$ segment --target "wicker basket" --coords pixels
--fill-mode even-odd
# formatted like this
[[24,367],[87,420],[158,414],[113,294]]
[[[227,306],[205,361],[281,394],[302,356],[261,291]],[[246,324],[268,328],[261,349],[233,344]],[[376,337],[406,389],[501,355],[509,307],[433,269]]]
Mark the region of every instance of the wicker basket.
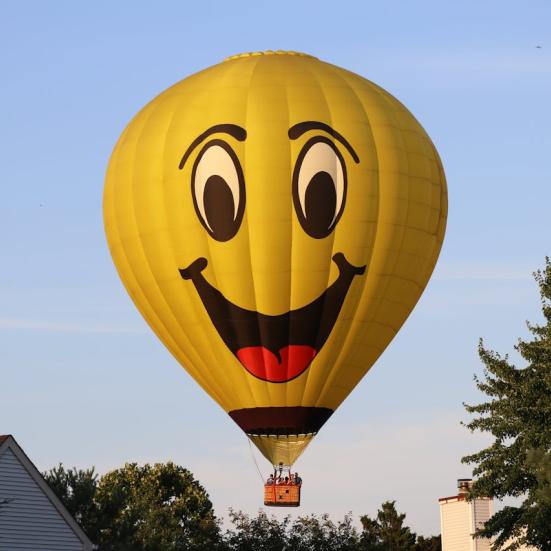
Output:
[[273,485],[264,485],[264,505],[269,506],[292,507],[298,507],[300,504],[300,496],[301,486],[292,484],[273,484]]

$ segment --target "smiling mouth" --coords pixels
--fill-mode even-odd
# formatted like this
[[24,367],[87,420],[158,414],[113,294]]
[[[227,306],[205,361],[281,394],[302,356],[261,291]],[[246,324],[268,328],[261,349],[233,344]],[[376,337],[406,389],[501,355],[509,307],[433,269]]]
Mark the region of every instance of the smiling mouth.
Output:
[[301,375],[308,367],[324,345],[334,326],[354,276],[364,274],[366,266],[356,267],[348,262],[343,253],[338,252],[332,258],[339,270],[339,275],[335,282],[310,304],[282,314],[273,316],[242,308],[234,304],[206,280],[202,273],[209,263],[204,257],[197,258],[187,268],[178,270],[183,279],[192,281],[210,318],[223,341],[249,373],[262,380],[274,383],[281,383],[289,381]]

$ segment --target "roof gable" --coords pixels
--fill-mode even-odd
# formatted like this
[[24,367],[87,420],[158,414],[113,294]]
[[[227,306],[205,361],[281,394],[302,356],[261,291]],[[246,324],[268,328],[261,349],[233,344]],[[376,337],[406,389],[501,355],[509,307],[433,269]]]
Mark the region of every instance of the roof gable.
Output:
[[[16,533],[26,534],[22,537],[31,539],[47,533],[53,528],[55,533],[63,540],[64,549],[80,549],[87,551],[95,548],[82,529],[70,514],[48,485],[38,470],[19,446],[12,436],[0,436],[0,532],[5,532],[0,537],[0,549],[7,539],[14,536],[14,543],[9,541],[14,550],[17,543]],[[56,547],[44,547],[48,549],[56,549]]]

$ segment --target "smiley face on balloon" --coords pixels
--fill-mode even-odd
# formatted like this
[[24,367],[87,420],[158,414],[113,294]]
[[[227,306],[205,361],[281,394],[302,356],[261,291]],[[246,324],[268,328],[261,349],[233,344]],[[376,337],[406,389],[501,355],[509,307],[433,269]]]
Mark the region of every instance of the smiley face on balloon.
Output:
[[[283,383],[302,375],[326,341],[336,321],[354,276],[364,274],[365,266],[356,267],[351,264],[340,250],[331,257],[339,271],[337,279],[320,295],[311,302],[300,307],[277,315],[272,315],[241,307],[227,298],[202,275],[209,263],[205,257],[196,258],[187,268],[179,270],[183,279],[192,281],[214,326],[225,344],[251,374],[268,382]],[[316,121],[302,121],[288,129],[288,139],[295,140],[307,132],[314,134],[301,149],[294,166],[292,177],[287,183],[292,195],[295,212],[302,228],[312,239],[326,239],[335,228],[345,209],[348,184],[346,162],[335,141],[349,154],[350,162],[359,163],[359,157],[346,139],[328,124]],[[222,243],[231,240],[238,231],[246,208],[246,183],[239,158],[227,142],[214,136],[227,134],[240,141],[247,140],[247,129],[233,124],[218,124],[208,129],[195,139],[187,149],[179,165],[181,170],[195,148],[206,141],[195,160],[191,173],[191,194],[198,219],[212,238]]]
[[145,106],[122,133],[111,158],[105,185],[104,216],[110,250],[120,276],[135,304],[158,336],[191,376],[224,408],[272,463],[292,464],[323,425],[386,348],[416,304],[431,275],[443,241],[447,211],[446,185],[441,162],[429,136],[406,108],[383,89],[360,76],[296,51],[241,54],[180,81]]

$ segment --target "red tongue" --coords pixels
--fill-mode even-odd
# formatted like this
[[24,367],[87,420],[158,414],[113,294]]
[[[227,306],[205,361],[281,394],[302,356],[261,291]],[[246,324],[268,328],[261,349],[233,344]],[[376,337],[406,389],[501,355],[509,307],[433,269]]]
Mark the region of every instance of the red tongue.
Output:
[[281,363],[271,351],[264,347],[260,346],[242,348],[237,351],[237,357],[246,369],[253,375],[263,380],[271,382],[286,382],[300,375],[309,365],[315,356],[317,352],[313,347],[302,345],[290,345],[280,350]]

